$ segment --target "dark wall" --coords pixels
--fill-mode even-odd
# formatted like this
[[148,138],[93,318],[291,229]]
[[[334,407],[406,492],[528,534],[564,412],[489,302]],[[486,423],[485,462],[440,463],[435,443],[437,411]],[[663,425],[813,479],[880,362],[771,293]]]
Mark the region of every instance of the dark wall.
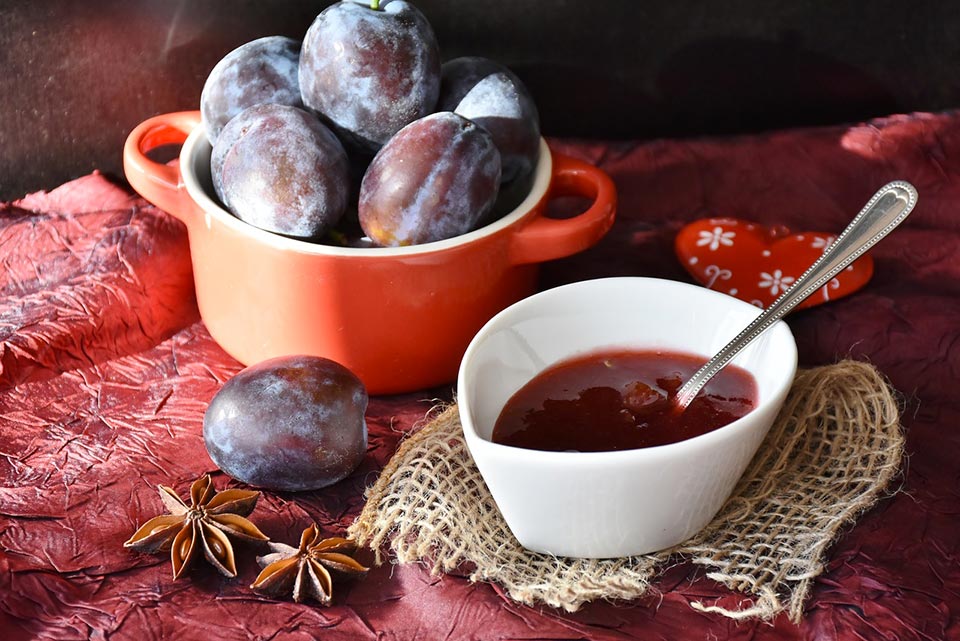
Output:
[[[433,24],[445,59],[467,54],[490,56],[512,67],[527,83],[538,102],[545,135],[609,138],[642,138],[745,132],[784,127],[853,121],[901,111],[949,109],[960,105],[960,4],[949,2],[895,2],[849,3],[794,0],[658,1],[495,0],[481,1],[421,0],[417,3]],[[259,36],[279,34],[300,38],[325,3],[296,0],[42,0],[17,2],[0,0],[0,200],[55,185],[96,168],[119,175],[122,142],[131,128],[150,115],[195,107],[207,72],[230,49]]]

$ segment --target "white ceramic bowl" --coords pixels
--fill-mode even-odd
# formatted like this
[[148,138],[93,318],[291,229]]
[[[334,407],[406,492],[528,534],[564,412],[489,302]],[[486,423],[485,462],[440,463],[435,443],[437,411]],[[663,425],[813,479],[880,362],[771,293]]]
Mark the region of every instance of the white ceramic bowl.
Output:
[[601,558],[636,555],[661,550],[680,543],[707,525],[730,495],[778,413],[794,377],[797,360],[796,344],[787,325],[780,321],[732,361],[752,374],[757,383],[758,405],[743,418],[707,434],[673,444],[626,451],[586,453],[537,451],[496,444],[490,440],[496,419],[507,400],[535,375],[560,360],[606,348],[658,349],[711,356],[761,312],[757,308],[732,297],[697,286],[667,280],[628,277],[585,281],[545,291],[515,303],[491,319],[471,341],[459,369],[458,402],[466,443],[505,520],[520,543],[530,550],[562,556]]

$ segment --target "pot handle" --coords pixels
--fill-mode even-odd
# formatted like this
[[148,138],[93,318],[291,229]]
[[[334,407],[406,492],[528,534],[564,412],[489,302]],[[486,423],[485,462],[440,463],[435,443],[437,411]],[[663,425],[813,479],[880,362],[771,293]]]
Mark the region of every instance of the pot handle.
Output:
[[182,144],[193,129],[201,123],[200,111],[185,111],[160,115],[144,121],[129,134],[124,145],[123,158],[124,170],[127,180],[139,194],[161,209],[175,216],[186,223],[187,214],[195,209],[186,192],[178,166],[159,163],[148,158],[146,154],[159,147],[171,144]]
[[510,248],[510,259],[513,264],[537,263],[569,256],[593,246],[613,225],[617,203],[617,196],[614,182],[605,172],[587,163],[566,155],[554,153],[551,184],[545,201],[556,197],[573,196],[592,198],[593,202],[585,212],[569,219],[550,219],[540,214],[513,236]]

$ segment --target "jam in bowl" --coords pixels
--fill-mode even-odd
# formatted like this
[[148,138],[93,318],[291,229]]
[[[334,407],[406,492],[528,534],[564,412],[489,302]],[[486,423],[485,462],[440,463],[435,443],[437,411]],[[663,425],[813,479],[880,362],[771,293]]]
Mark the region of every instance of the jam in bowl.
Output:
[[[733,360],[734,392],[720,391],[719,397],[729,400],[740,393],[749,407],[738,410],[742,415],[702,433],[673,434],[652,443],[590,451],[562,444],[551,449],[549,427],[539,440],[548,447],[531,447],[505,443],[496,429],[498,420],[527,387],[578,361],[603,365],[611,355],[647,355],[665,374],[633,377],[651,390],[633,387],[628,379],[610,382],[595,374],[593,382],[563,383],[567,396],[552,401],[582,400],[583,390],[617,390],[630,423],[641,428],[644,401],[660,402],[647,394],[669,396],[672,377],[688,375],[762,311],[735,298],[694,285],[658,279],[625,277],[584,281],[545,291],[513,304],[486,323],[470,343],[459,368],[458,403],[466,444],[508,526],[524,548],[560,556],[598,558],[629,556],[662,550],[680,543],[705,527],[725,503],[771,426],[793,382],[797,360],[796,344],[786,323],[778,323]],[[588,410],[577,417],[587,442],[607,428]],[[519,410],[520,416],[546,408],[544,404]],[[557,431],[553,446],[562,438]]]
[[675,403],[676,394],[684,382],[705,363],[705,359],[687,354],[649,350],[605,350],[563,361],[538,374],[509,399],[497,420],[492,436],[496,443],[549,451],[615,451],[669,444],[704,434],[724,426],[748,413],[755,405],[756,386],[751,374],[736,366],[727,365],[684,410],[680,411]]

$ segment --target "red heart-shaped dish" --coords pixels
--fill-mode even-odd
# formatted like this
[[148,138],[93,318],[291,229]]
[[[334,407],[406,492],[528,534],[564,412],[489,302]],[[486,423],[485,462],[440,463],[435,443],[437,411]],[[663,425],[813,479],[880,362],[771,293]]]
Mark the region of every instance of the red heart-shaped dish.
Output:
[[[708,288],[735,296],[764,309],[785,291],[823,252],[836,238],[835,234],[820,232],[791,233],[785,226],[767,227],[748,221],[732,218],[708,218],[695,221],[681,228],[675,239],[675,252],[682,264],[695,279]],[[797,307],[810,307],[848,295],[863,287],[873,275],[873,259],[865,254]]]

